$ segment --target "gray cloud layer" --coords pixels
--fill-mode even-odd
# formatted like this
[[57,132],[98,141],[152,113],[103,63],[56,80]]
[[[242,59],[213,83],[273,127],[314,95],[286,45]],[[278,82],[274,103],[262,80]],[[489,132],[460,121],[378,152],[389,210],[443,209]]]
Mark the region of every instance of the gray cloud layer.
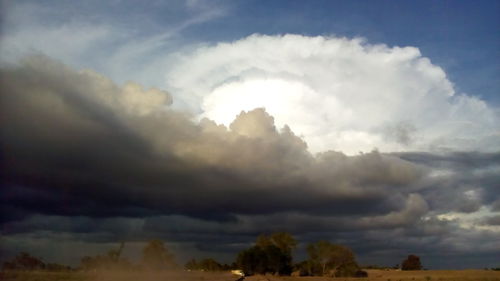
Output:
[[[281,230],[291,231],[305,242],[321,237],[343,241],[356,249],[369,260],[383,250],[392,249],[402,256],[408,248],[417,251],[427,242],[450,251],[466,252],[462,246],[463,241],[490,243],[484,254],[500,246],[492,237],[499,232],[496,216],[476,224],[492,226],[485,229],[466,228],[459,219],[447,219],[439,216],[450,212],[473,213],[486,209],[498,210],[498,181],[500,158],[499,153],[473,153],[437,154],[415,153],[383,154],[376,151],[349,157],[340,152],[328,151],[313,155],[307,150],[307,144],[288,127],[276,128],[272,117],[263,108],[241,113],[228,128],[207,119],[195,123],[189,114],[171,109],[172,98],[169,93],[156,89],[147,90],[132,82],[121,87],[93,71],[76,71],[46,57],[35,56],[1,70],[2,109],[0,114],[2,157],[0,206],[2,210],[2,234],[10,241],[37,239],[28,235],[36,233],[54,242],[63,233],[74,239],[90,242],[111,242],[123,239],[140,241],[157,236],[181,243],[193,242],[199,251],[217,252],[240,249],[257,233]],[[410,138],[407,127],[398,128],[402,132],[393,135],[403,142]],[[384,245],[386,237],[394,237],[394,245]],[[395,252],[379,254],[389,258]],[[11,243],[1,247],[14,250]]]

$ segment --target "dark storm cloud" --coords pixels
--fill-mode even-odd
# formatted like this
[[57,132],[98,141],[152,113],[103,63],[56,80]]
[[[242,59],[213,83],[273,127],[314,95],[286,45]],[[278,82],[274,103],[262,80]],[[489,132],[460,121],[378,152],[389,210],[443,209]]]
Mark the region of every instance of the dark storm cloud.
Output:
[[497,216],[492,216],[484,218],[481,222],[486,225],[490,225],[499,226],[500,224],[500,215],[495,215]]
[[490,205],[493,210],[496,210],[495,205],[500,196],[500,153],[464,152],[451,152],[438,154],[424,153],[399,153],[391,154],[416,164],[424,166],[434,174],[420,182],[420,193],[426,198],[432,209],[446,211],[456,211],[468,213],[477,211],[482,205]]
[[494,201],[491,206],[493,211],[499,212],[500,210],[500,199],[498,199]]

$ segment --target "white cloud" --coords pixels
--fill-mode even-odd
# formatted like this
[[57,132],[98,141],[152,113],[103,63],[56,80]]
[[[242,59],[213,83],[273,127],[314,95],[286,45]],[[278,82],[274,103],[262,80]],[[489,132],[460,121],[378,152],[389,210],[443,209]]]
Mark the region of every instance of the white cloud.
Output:
[[383,151],[436,150],[499,150],[499,118],[485,102],[475,97],[456,93],[442,68],[432,64],[429,59],[422,56],[416,47],[390,47],[383,45],[369,45],[361,39],[327,37],[311,37],[296,35],[274,36],[253,35],[235,42],[200,48],[194,52],[185,54],[166,75],[167,85],[176,98],[201,111],[200,115],[228,125],[241,110],[250,110],[257,107],[264,107],[274,117],[278,127],[288,124],[295,133],[304,137],[311,151],[317,152],[329,149],[340,150],[350,154],[377,148]]

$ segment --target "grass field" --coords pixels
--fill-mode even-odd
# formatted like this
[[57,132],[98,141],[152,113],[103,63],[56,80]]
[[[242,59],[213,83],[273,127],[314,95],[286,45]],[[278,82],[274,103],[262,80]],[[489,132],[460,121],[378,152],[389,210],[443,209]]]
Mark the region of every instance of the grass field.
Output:
[[[207,272],[186,272],[181,271],[177,272],[105,272],[95,273],[73,272],[3,272],[0,276],[0,280],[11,281],[109,281],[215,281],[234,281],[239,278],[226,272],[213,273]],[[316,277],[287,277],[265,276],[254,276],[246,277],[244,281],[326,281],[330,280],[335,281],[427,281],[435,280],[448,281],[500,281],[500,271],[478,270],[440,270],[418,271],[396,271],[374,270],[367,270],[369,278],[338,278]]]

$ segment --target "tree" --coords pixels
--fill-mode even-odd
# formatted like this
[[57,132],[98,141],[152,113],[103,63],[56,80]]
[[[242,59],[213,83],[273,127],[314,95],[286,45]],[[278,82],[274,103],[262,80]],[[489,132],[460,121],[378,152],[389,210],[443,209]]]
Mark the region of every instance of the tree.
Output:
[[174,260],[174,256],[168,251],[164,244],[161,240],[156,239],[148,242],[148,244],[144,247],[143,251],[143,255],[142,262],[145,267],[152,269],[170,269],[175,267],[176,265]]
[[3,263],[2,268],[5,270],[35,270],[44,269],[45,265],[41,259],[34,257],[29,254],[25,252],[21,252],[18,256],[14,257],[11,261],[7,261]]
[[267,260],[267,271],[273,274],[286,275],[290,275],[292,268],[292,259],[291,252],[282,249],[274,245],[270,245],[263,249],[262,249],[265,253]]
[[318,265],[314,263],[310,260],[305,260],[294,265],[294,271],[297,272],[297,275],[302,276],[310,276],[314,275],[313,272],[318,272],[321,270],[317,269],[313,269],[315,268],[313,267]]
[[237,260],[238,267],[241,268],[246,275],[261,274],[269,273],[283,275],[290,275],[292,268],[292,252],[297,244],[296,240],[289,233],[283,232],[279,232],[269,235],[259,235],[256,240],[255,246],[252,247],[239,253]]
[[263,274],[268,273],[283,275],[289,275],[291,272],[291,258],[290,254],[283,251],[274,245],[270,245],[262,247],[256,245],[239,253],[237,260],[237,264],[238,268],[242,269],[245,275]]
[[402,262],[401,267],[402,270],[421,270],[422,268],[421,262],[419,257],[415,255],[410,255]]
[[267,270],[267,258],[265,253],[262,247],[254,246],[250,248],[243,251],[238,254],[237,260],[237,264],[239,268],[243,271],[245,275],[265,274]]
[[327,268],[327,264],[329,263],[330,259],[330,255],[333,251],[333,246],[330,242],[326,241],[318,241],[317,243],[311,244],[308,245],[307,250],[309,257],[313,264],[319,264],[321,267],[321,275],[325,275]]
[[296,246],[297,242],[293,236],[286,232],[278,232],[267,235],[261,235],[257,238],[256,245],[265,251],[267,256],[268,264],[268,271],[273,273],[277,273],[281,275],[290,275],[292,268],[292,253]]
[[270,235],[270,242],[284,252],[291,254],[292,252],[295,248],[297,244],[297,242],[293,237],[292,235],[286,232],[278,232]]
[[308,265],[311,271],[311,275],[320,275],[324,276],[328,273],[336,277],[342,277],[355,276],[360,269],[355,260],[354,253],[349,248],[342,245],[334,244],[327,241],[320,241],[308,245],[307,249],[310,259],[310,264]]
[[270,237],[266,235],[262,234],[261,234],[257,237],[255,245],[259,247],[264,248],[272,244]]

